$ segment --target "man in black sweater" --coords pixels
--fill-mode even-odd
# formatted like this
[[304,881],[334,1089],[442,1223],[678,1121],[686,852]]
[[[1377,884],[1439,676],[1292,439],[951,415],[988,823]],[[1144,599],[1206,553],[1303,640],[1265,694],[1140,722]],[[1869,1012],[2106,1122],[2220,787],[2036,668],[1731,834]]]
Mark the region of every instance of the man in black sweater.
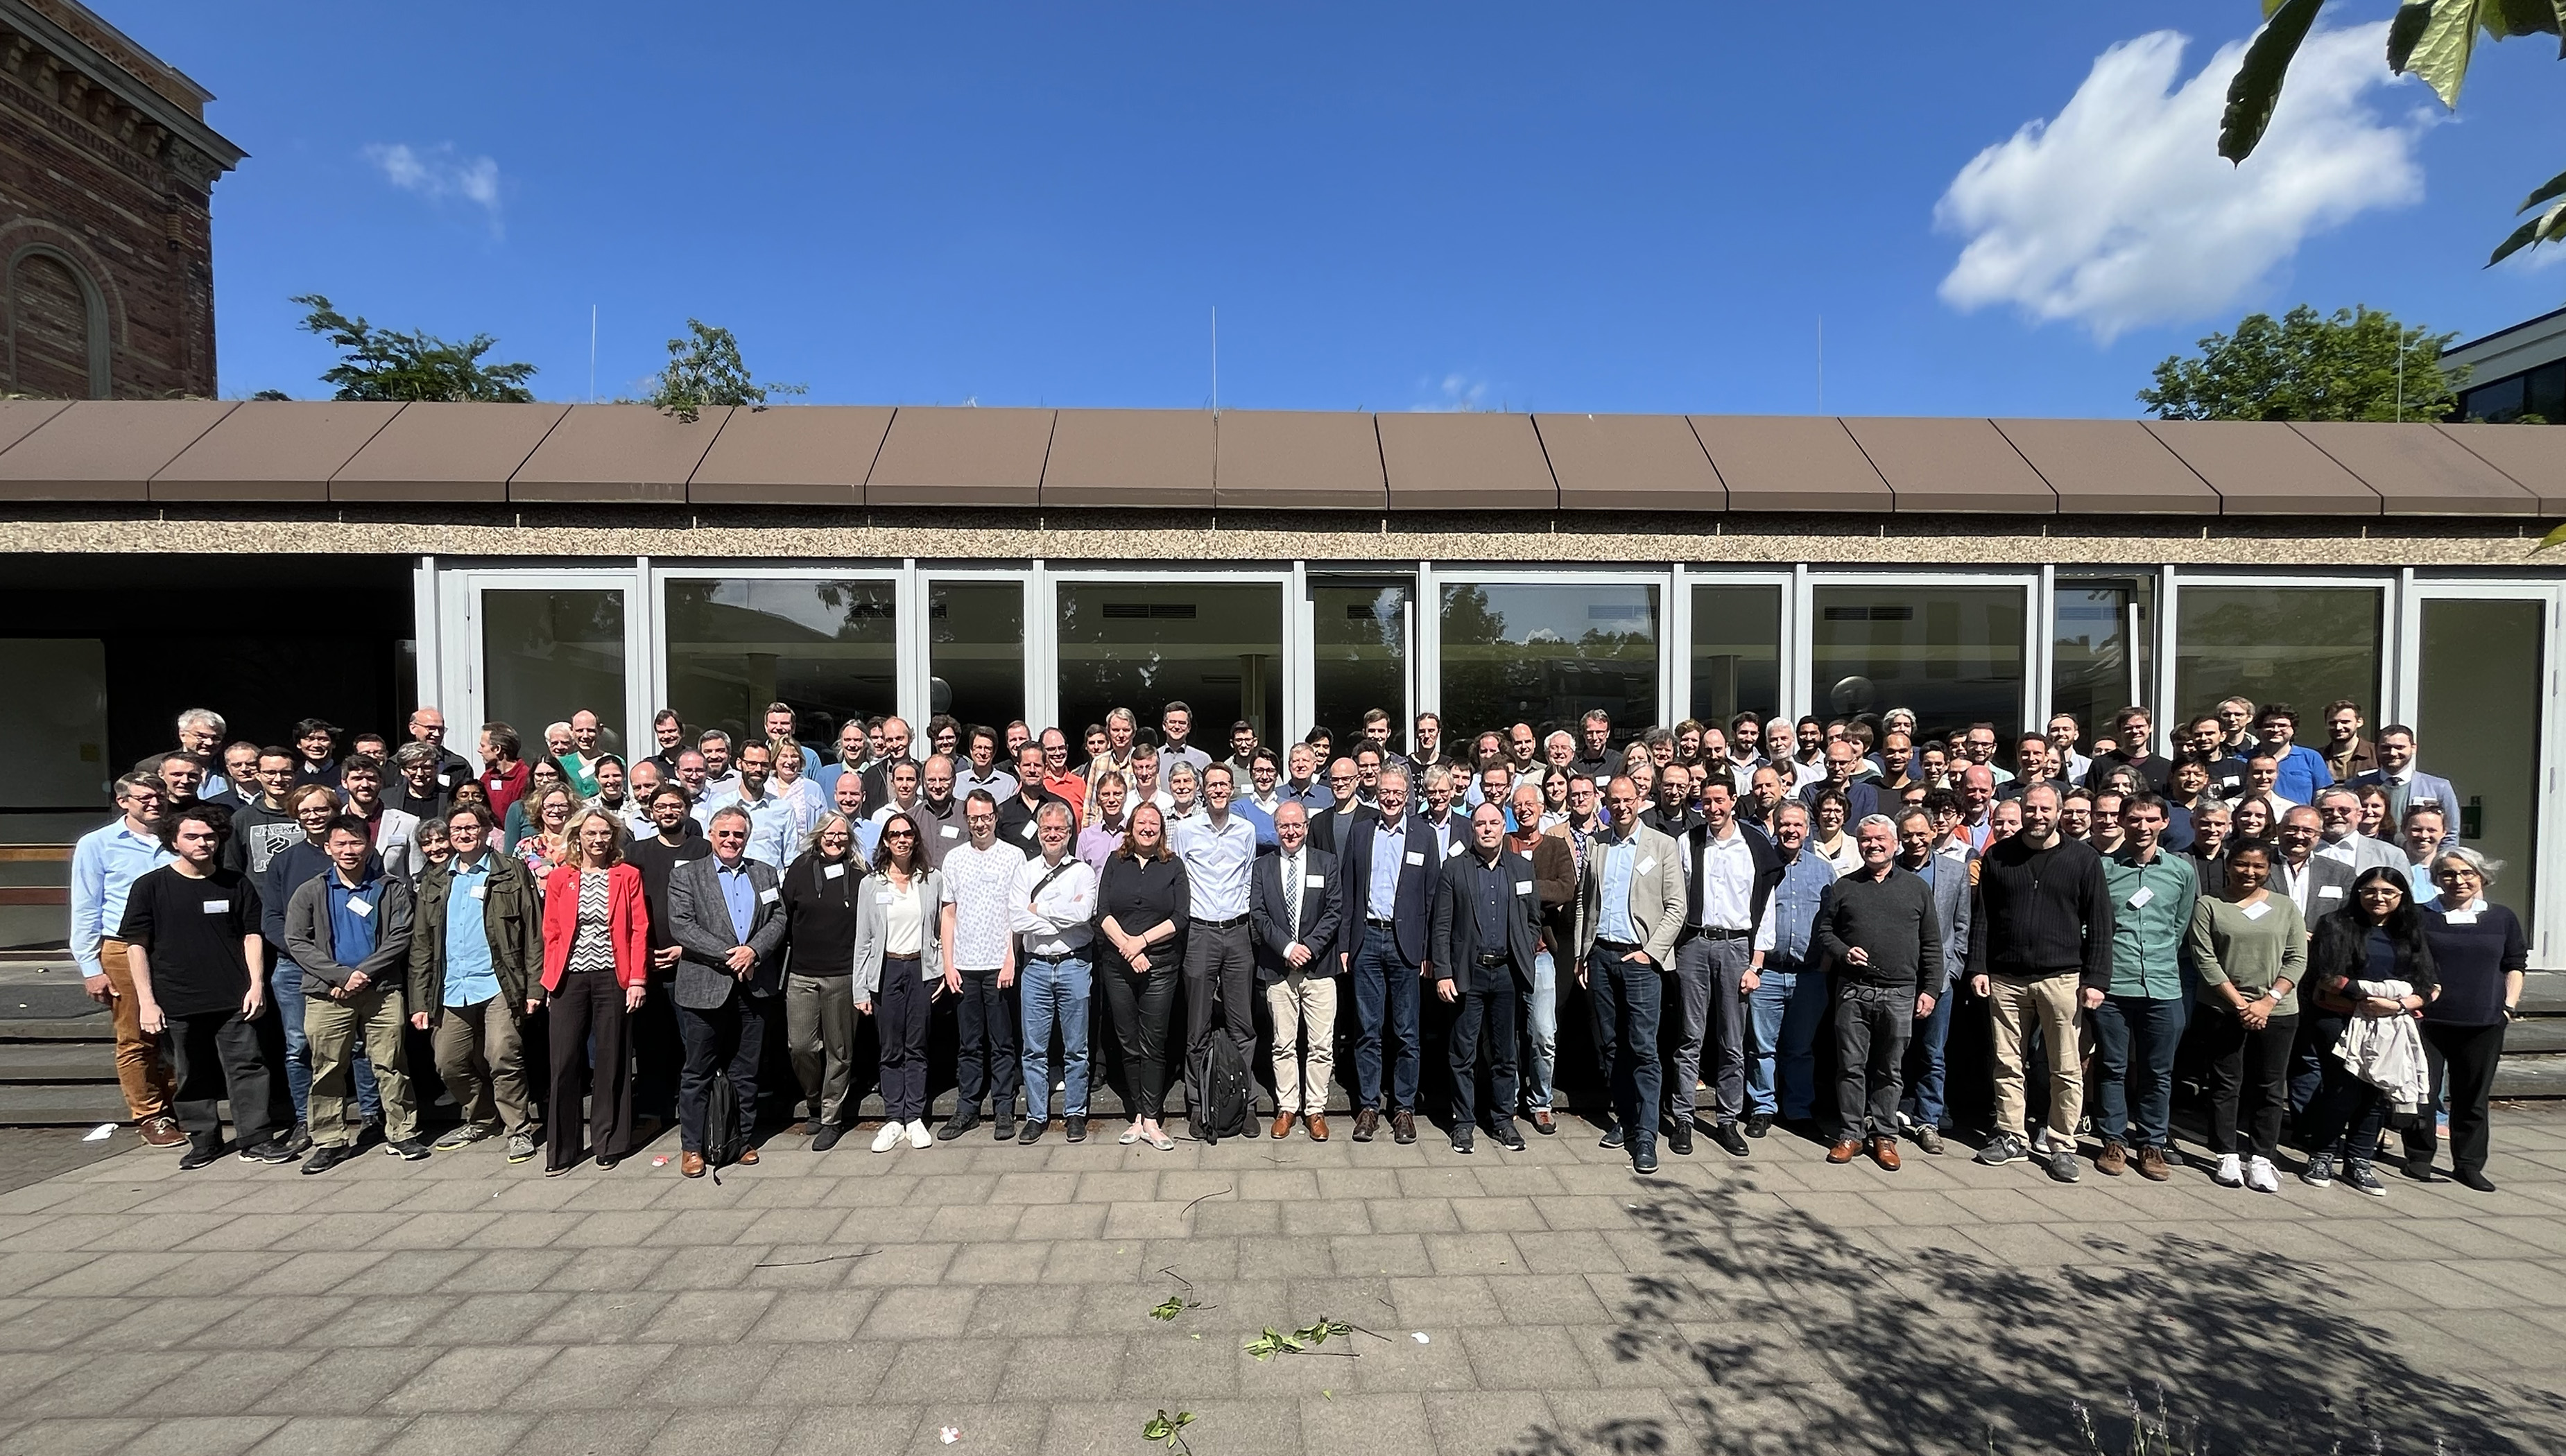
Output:
[[1832,967],[1839,1074],[1839,1125],[1827,1161],[1848,1164],[1866,1145],[1883,1170],[1898,1170],[1898,1110],[1905,1053],[1916,1022],[1928,1015],[1945,985],[1940,929],[1927,882],[1896,864],[1897,829],[1890,818],[1873,814],[1856,828],[1862,865],[1824,889],[1813,926],[1813,944]]
[[[2083,1014],[2101,1003],[2110,986],[2114,917],[2101,857],[2089,845],[2059,836],[2060,795],[2046,783],[2033,785],[2020,799],[2024,829],[1990,845],[1981,862],[1969,957],[1973,991],[1988,1000],[1992,1023],[1998,1126],[1976,1160],[1991,1167],[2038,1153],[2052,1179],[2077,1181],[2075,1130],[2082,1107]],[[2027,1117],[2025,1029],[2035,1019],[2046,1050],[2050,1088],[2046,1126],[2027,1144],[2020,1135]]]

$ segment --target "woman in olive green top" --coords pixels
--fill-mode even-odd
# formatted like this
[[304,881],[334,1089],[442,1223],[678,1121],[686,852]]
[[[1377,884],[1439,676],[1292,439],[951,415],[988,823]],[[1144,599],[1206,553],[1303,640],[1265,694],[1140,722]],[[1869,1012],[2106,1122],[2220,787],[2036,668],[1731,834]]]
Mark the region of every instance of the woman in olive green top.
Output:
[[[2277,1147],[2298,1011],[2296,987],[2305,969],[2307,932],[2294,901],[2268,892],[2272,850],[2260,841],[2233,844],[2226,856],[2223,897],[2197,900],[2185,943],[2199,974],[2204,1018],[2199,1030],[2209,1061],[2210,1113],[2208,1144],[2219,1160],[2213,1175],[2219,1184],[2276,1194],[2280,1183],[2271,1159]],[[2246,1156],[2240,1158],[2237,1136],[2241,1101],[2248,1092]]]

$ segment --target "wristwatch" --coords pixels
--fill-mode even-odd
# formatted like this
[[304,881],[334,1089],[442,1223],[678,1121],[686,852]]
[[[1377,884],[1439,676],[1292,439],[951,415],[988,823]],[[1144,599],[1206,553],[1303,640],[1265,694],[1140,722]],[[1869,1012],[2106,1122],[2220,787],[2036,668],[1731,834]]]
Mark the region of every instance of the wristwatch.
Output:
[[2516,1005],[2507,1004],[2502,1009],[2507,1023],[2517,1022],[2521,1015]]

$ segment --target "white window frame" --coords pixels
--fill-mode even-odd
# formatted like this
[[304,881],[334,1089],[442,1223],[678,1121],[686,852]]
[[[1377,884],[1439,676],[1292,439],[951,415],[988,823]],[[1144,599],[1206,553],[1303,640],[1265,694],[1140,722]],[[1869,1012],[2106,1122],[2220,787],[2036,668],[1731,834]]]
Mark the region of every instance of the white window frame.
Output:
[[[617,558],[611,566],[512,566],[483,562],[451,563],[425,558],[418,571],[433,580],[413,592],[431,598],[435,610],[434,696],[426,696],[430,669],[426,635],[422,629],[420,672],[423,703],[432,702],[444,710],[465,746],[475,741],[480,723],[491,721],[484,689],[486,666],[482,658],[481,596],[487,591],[621,591],[625,594],[625,700],[618,732],[627,750],[649,744],[656,635],[648,558]],[[544,724],[514,724],[530,745],[540,744]]]
[[1975,588],[2013,588],[2024,593],[2023,668],[2019,722],[2024,733],[2045,725],[2048,680],[2048,644],[2045,624],[2050,618],[2047,572],[2038,569],[2015,572],[1959,571],[1922,571],[1910,568],[1870,570],[1833,568],[1805,569],[1795,574],[1796,600],[1786,617],[1795,632],[1790,655],[1796,665],[1795,683],[1801,700],[1789,712],[1794,718],[1818,711],[1814,673],[1815,592],[1827,588],[1913,587],[1923,589]]
[[[1440,710],[1428,706],[1420,690],[1421,582],[1425,581],[1431,564],[1295,562],[1292,568],[1286,639],[1286,698],[1294,711],[1283,727],[1284,747],[1299,741],[1314,725],[1315,701],[1316,610],[1313,591],[1354,580],[1406,584],[1408,596],[1402,626],[1402,735],[1408,734],[1419,713]],[[1346,732],[1358,725],[1330,725],[1334,732]]]
[[[1295,618],[1307,616],[1306,597],[1294,600],[1302,564],[1173,570],[1084,564],[1064,571],[1038,561],[1034,586],[1039,600],[1029,601],[1027,627],[1029,668],[1037,659],[1032,640],[1041,623],[1042,718],[1033,717],[1034,696],[1028,683],[1028,723],[1038,724],[1058,719],[1058,589],[1060,585],[1211,586],[1274,585],[1279,595],[1278,651],[1284,701],[1275,706],[1276,734],[1288,742],[1309,706],[1296,687],[1307,679],[1294,671]],[[1217,742],[1226,743],[1228,724],[1216,725]],[[1061,724],[1065,734],[1085,726]],[[1205,725],[1195,723],[1198,736]],[[1143,724],[1155,732],[1156,724]]]
[[1022,590],[1022,689],[1027,725],[1038,729],[1052,720],[1053,691],[1038,664],[1050,658],[1051,602],[1047,586],[1038,585],[1046,575],[1040,559],[993,565],[985,561],[911,561],[904,563],[903,611],[913,600],[915,630],[901,632],[903,647],[901,700],[903,717],[921,724],[929,715],[930,685],[933,674],[930,609],[932,587],[944,583],[1014,583]]
[[[781,565],[716,558],[690,558],[648,565],[649,636],[650,645],[648,695],[654,711],[668,702],[669,684],[666,657],[668,647],[666,592],[672,581],[742,580],[890,582],[895,585],[896,710],[917,730],[924,722],[914,709],[925,699],[922,690],[911,695],[911,676],[923,635],[909,629],[923,608],[916,597],[914,562],[879,559],[808,558]],[[818,746],[824,758],[835,754],[835,745]]]
[[1765,718],[1780,714],[1798,715],[1796,679],[1805,675],[1804,661],[1796,656],[1797,626],[1802,598],[1798,588],[1803,572],[1787,567],[1756,570],[1677,564],[1669,574],[1668,639],[1679,644],[1671,670],[1664,674],[1668,688],[1662,713],[1668,726],[1698,715],[1690,698],[1690,661],[1693,654],[1693,606],[1689,597],[1694,587],[1762,587],[1778,589],[1780,599],[1777,650],[1777,701]]
[[[2241,569],[2167,566],[2163,570],[2158,603],[2163,619],[2158,667],[2158,728],[2170,732],[2175,719],[2205,707],[2178,701],[2178,665],[2182,646],[2180,631],[2180,595],[2185,587],[2272,589],[2310,588],[2371,589],[2380,592],[2381,660],[2372,692],[2376,722],[2391,721],[2393,713],[2411,709],[2412,696],[2392,696],[2403,681],[2409,641],[2403,587],[2405,574],[2392,571],[2361,573],[2295,574],[2256,568]],[[2296,704],[2303,713],[2321,705]]]
[[[1676,570],[1547,570],[1508,564],[1419,564],[1416,602],[1418,710],[1441,713],[1442,665],[1440,631],[1440,590],[1445,585],[1563,587],[1620,586],[1655,587],[1661,594],[1660,617],[1653,625],[1656,632],[1659,716],[1669,725],[1681,716],[1666,716],[1678,690],[1669,677],[1684,676],[1683,692],[1688,695],[1688,640],[1681,655],[1684,666],[1679,672],[1675,666],[1672,596],[1680,573]],[[1489,725],[1463,725],[1457,731],[1473,734]],[[1447,739],[1457,725],[1446,725]]]

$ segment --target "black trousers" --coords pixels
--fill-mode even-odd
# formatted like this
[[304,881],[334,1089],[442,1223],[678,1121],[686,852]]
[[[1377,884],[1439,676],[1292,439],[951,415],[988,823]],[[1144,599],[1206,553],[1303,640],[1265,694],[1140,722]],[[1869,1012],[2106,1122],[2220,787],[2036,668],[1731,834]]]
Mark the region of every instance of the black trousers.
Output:
[[[2208,1149],[2216,1154],[2273,1156],[2277,1149],[2293,1069],[2299,1016],[2275,1016],[2259,1031],[2248,1031],[2232,1010],[2202,1004],[2194,1018],[2207,1072],[2209,1109]],[[2241,1118],[2245,1139],[2241,1147],[2237,1138]]]
[[1239,1048],[1253,1064],[1254,1035],[1255,972],[1249,926],[1242,924],[1216,929],[1196,920],[1190,927],[1182,960],[1186,1000],[1186,1047],[1188,1052],[1204,1044],[1216,1010]]
[[1839,981],[1833,988],[1833,1017],[1838,1069],[1838,1138],[1897,1137],[1897,1116],[1906,1052],[1916,1023],[1917,987]]
[[2408,1158],[2431,1158],[2435,1143],[2433,1110],[2447,1095],[2451,1160],[2454,1172],[2482,1171],[2488,1155],[2490,1137],[2489,1094],[2504,1041],[2505,1024],[2482,1027],[2455,1027],[2427,1021],[2420,1023],[2430,1072],[2431,1092],[2425,1105],[2403,1135]]
[[874,1008],[880,1059],[880,1076],[888,1120],[903,1123],[924,1120],[929,1105],[928,1049],[934,986],[921,979],[919,957],[885,957]]
[[649,993],[640,1010],[632,1014],[627,1034],[633,1050],[633,1102],[637,1113],[658,1117],[663,1124],[675,1119],[678,1088],[684,1056],[673,999],[673,976],[652,972],[649,982]]
[[1012,1115],[1021,1085],[1020,1022],[1014,988],[999,989],[997,967],[983,970],[964,969],[959,973],[962,986],[958,1005],[957,1111],[975,1110],[984,1096],[990,1099],[993,1115]]
[[1448,1035],[1447,1055],[1452,1084],[1451,1104],[1455,1130],[1471,1126],[1477,1119],[1475,1112],[1476,1070],[1483,1061],[1489,1071],[1492,1111],[1500,1118],[1510,1117],[1520,1102],[1520,1082],[1517,1057],[1520,994],[1508,968],[1499,968],[1504,978],[1493,990],[1461,989]]
[[221,1146],[218,1102],[227,1095],[232,1103],[238,1142],[241,1147],[254,1147],[293,1127],[295,1118],[284,1076],[285,1048],[281,1016],[271,1005],[255,1021],[244,1021],[235,1010],[170,1017],[162,1042],[171,1061],[174,1087],[172,1108],[178,1123],[199,1150],[215,1150]]
[[1166,1048],[1178,971],[1153,956],[1153,969],[1145,976],[1136,976],[1120,958],[1109,951],[1098,959],[1096,974],[1104,989],[1128,1075],[1136,1117],[1155,1120],[1162,1117],[1166,1080]]
[[582,1095],[589,1096],[589,1144],[597,1156],[620,1158],[631,1154],[635,1102],[625,990],[610,971],[565,971],[551,999],[550,1091],[548,1100],[552,1118],[547,1144],[547,1168],[575,1167],[583,1155],[577,1128]]
[[768,1008],[775,997],[751,995],[743,989],[734,993],[723,1006],[707,1010],[677,1007],[677,1021],[685,1053],[679,1087],[681,1150],[701,1153],[705,1142],[705,1119],[709,1087],[715,1069],[726,1067],[738,1109],[738,1134],[744,1142],[753,1135],[757,1113],[757,1080],[764,1049]]

